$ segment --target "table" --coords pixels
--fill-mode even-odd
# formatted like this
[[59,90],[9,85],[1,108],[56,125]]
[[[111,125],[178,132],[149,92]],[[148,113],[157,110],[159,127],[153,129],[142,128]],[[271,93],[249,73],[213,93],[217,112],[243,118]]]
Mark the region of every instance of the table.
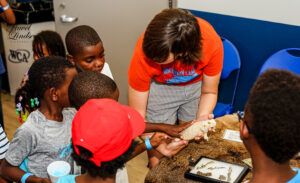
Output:
[[[245,165],[242,161],[243,159],[250,158],[250,155],[243,144],[243,143],[226,140],[222,139],[223,134],[226,129],[239,130],[239,124],[238,120],[237,115],[227,115],[216,119],[217,124],[215,132],[209,132],[208,136],[210,140],[206,141],[203,139],[198,142],[192,142],[185,148],[177,154],[171,158],[166,157],[160,160],[159,164],[149,171],[144,182],[149,183],[190,183],[197,182],[192,180],[184,178],[184,174],[190,166],[191,161],[196,161],[199,157],[204,156],[216,159],[238,164]],[[292,166],[297,166],[299,169],[300,163],[300,159],[291,161]],[[251,170],[244,179],[243,182],[250,179],[252,175]]]

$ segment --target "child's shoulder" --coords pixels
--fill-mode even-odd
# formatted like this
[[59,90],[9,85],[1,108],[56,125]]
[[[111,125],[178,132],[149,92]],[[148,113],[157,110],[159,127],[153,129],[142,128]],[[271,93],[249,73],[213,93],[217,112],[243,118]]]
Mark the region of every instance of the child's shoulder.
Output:
[[31,131],[35,131],[35,128],[39,126],[41,122],[46,120],[45,116],[37,110],[32,112],[31,112],[26,121],[27,122],[25,122],[17,129],[20,130]]
[[14,135],[13,142],[17,139],[31,139],[37,136],[38,132],[40,131],[39,129],[40,127],[38,125],[37,116],[35,115],[35,111],[30,114],[25,122],[18,128],[17,129]]
[[110,69],[109,65],[106,61],[104,64],[104,66],[101,72],[101,73],[109,77],[113,80],[114,80],[113,76]]
[[77,111],[75,108],[66,108],[62,111],[64,118],[69,119],[73,119]]

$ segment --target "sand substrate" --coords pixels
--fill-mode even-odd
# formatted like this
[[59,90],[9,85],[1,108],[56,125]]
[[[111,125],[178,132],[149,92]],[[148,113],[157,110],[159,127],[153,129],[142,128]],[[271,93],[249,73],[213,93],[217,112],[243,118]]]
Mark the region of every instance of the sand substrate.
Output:
[[[236,115],[229,115],[216,119],[217,124],[215,132],[209,132],[208,136],[210,141],[206,141],[203,139],[198,142],[190,142],[188,146],[181,151],[176,155],[171,158],[163,158],[156,167],[150,170],[146,177],[145,182],[148,183],[173,183],[196,182],[189,179],[184,179],[184,174],[188,168],[191,168],[192,163],[202,156],[206,156],[207,157],[225,161],[238,164],[245,165],[242,161],[243,159],[250,158],[250,156],[243,144],[244,143],[235,142],[222,139],[225,129],[239,130],[239,123]],[[300,168],[300,160],[296,159],[291,161],[291,166]],[[244,181],[250,179],[252,175],[250,171],[244,179]]]

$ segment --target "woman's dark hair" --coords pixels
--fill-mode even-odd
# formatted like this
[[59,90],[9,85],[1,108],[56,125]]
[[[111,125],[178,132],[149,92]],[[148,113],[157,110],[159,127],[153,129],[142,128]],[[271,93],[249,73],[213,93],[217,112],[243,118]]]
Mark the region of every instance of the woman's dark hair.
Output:
[[77,146],[79,150],[80,155],[79,155],[74,151],[73,150],[72,156],[77,164],[78,165],[83,167],[87,172],[89,174],[93,177],[100,177],[103,179],[109,178],[113,178],[116,174],[118,169],[123,168],[125,164],[131,157],[134,150],[138,143],[137,142],[133,140],[132,143],[125,153],[124,153],[118,157],[113,160],[105,162],[101,162],[101,166],[99,167],[93,163],[94,162],[87,160],[89,159],[93,156],[91,152],[84,148],[80,146]]
[[197,61],[201,58],[202,45],[200,40],[202,39],[200,30],[199,25],[196,18],[187,10],[174,9],[165,9],[160,13],[155,16],[149,24],[145,32],[143,43],[143,51],[147,57],[155,62],[161,63],[166,61],[170,53],[173,53],[175,60],[183,60],[183,63],[187,64],[191,64]]
[[20,102],[23,110],[28,109],[30,113],[34,108],[38,108],[40,106],[35,104],[37,103],[34,100],[35,106],[32,108],[30,99],[39,99],[43,98],[43,96],[46,90],[53,87],[58,88],[62,84],[63,84],[66,78],[66,69],[71,68],[76,68],[66,58],[57,56],[50,56],[46,57],[42,57],[35,61],[32,65],[29,70],[29,77],[24,86],[17,90],[15,98],[16,105]]
[[47,50],[51,56],[59,56],[66,57],[66,53],[63,41],[61,37],[58,33],[53,31],[48,30],[46,31],[42,31],[33,37],[32,47],[34,54],[38,56],[39,58],[44,57],[42,45],[45,45]]
[[271,69],[263,73],[256,82],[251,90],[251,92],[246,107],[250,111],[251,127],[252,133],[253,133],[257,142],[266,155],[276,162],[281,163],[289,161],[294,155],[300,151],[300,135],[299,131],[300,127],[300,77],[288,71]]

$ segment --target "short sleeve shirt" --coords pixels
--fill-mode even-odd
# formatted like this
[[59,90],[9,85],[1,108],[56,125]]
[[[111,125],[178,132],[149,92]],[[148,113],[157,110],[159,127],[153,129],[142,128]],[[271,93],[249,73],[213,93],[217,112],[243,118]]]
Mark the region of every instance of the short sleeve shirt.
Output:
[[0,126],[0,160],[4,158],[9,146],[9,142],[6,135],[4,130],[3,129],[1,125]]
[[132,57],[128,72],[129,85],[134,89],[141,92],[149,90],[151,79],[157,80],[157,82],[169,84],[174,85],[188,85],[202,80],[203,74],[210,76],[214,76],[220,73],[222,69],[223,63],[223,47],[221,39],[210,24],[204,20],[196,17],[200,28],[202,38],[202,57],[196,62],[192,65],[186,65],[179,61],[175,61],[169,64],[160,65],[149,59],[143,54],[142,46],[144,34],[138,40]]
[[104,65],[103,69],[102,69],[101,73],[109,77],[113,80],[114,80],[113,76],[110,69],[109,64],[105,62]]
[[47,172],[47,166],[52,162],[58,160],[63,160],[68,162],[71,166],[73,171],[73,160],[71,156],[72,149],[71,144],[71,126],[73,118],[75,114],[73,110],[63,110],[63,122],[58,122],[46,119],[46,118],[38,109],[29,115],[26,122],[20,126],[17,130],[6,154],[5,158],[8,163],[13,166],[19,166],[27,157],[28,161],[27,168],[28,172],[32,173],[37,176],[43,178],[48,177]]

